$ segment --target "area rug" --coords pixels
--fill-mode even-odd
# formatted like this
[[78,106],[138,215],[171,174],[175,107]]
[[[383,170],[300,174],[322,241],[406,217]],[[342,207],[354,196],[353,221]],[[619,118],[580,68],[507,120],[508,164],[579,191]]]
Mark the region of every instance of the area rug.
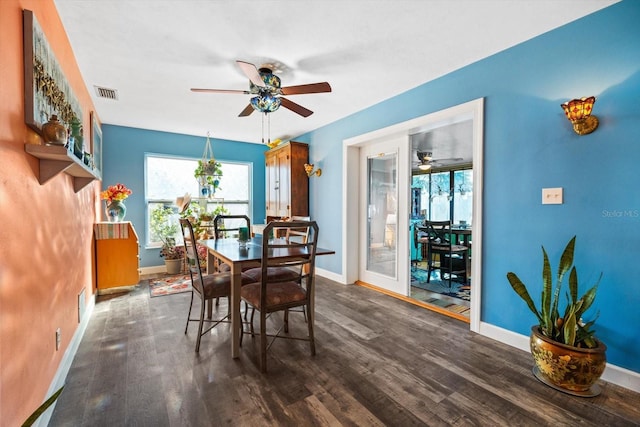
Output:
[[471,301],[471,286],[454,281],[451,282],[451,287],[449,287],[449,281],[440,279],[438,274],[432,274],[431,280],[427,284],[427,270],[419,268],[412,267],[411,272],[411,286],[429,291],[468,301]]
[[191,280],[190,275],[179,274],[181,275],[169,276],[155,279],[151,279],[149,283],[150,296],[153,297],[169,295],[191,291]]

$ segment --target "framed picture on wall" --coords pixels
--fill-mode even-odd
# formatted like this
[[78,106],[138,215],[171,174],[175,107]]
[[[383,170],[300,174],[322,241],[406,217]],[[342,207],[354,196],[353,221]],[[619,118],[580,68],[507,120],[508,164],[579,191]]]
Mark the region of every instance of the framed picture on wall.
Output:
[[90,115],[91,121],[91,151],[93,158],[95,170],[100,179],[102,175],[102,130],[95,111],[92,111]]
[[72,123],[80,124],[78,136],[82,137],[82,126],[83,120],[82,109],[55,56],[42,29],[32,11],[24,9],[23,14],[23,35],[24,67],[25,123],[42,136],[42,125],[50,120],[54,114],[68,130]]

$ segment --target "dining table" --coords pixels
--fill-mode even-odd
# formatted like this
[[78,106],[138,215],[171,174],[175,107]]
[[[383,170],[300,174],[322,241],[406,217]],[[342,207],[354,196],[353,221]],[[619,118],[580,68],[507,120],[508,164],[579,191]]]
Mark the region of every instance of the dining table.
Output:
[[[262,247],[263,237],[258,235],[253,237],[243,245],[235,238],[208,239],[199,242],[206,247],[208,252],[207,261],[208,274],[214,273],[208,269],[215,265],[216,261],[226,264],[230,267],[231,281],[230,311],[232,336],[231,343],[231,353],[233,358],[239,358],[240,337],[242,322],[240,308],[241,298],[240,294],[241,284],[241,272],[248,267],[260,267],[262,258]],[[308,253],[307,247],[303,245],[299,248],[280,248],[269,255],[270,259],[280,259],[295,258]],[[316,247],[316,256],[336,254],[334,250]],[[311,295],[311,309],[308,315],[308,321],[313,323],[314,319],[313,301],[315,296]]]

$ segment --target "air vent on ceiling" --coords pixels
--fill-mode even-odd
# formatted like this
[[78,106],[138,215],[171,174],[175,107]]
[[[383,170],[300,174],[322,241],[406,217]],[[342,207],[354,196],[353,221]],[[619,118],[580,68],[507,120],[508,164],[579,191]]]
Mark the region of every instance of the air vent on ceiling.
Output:
[[98,96],[98,97],[115,100],[118,100],[118,97],[117,90],[96,86],[94,86],[95,89]]

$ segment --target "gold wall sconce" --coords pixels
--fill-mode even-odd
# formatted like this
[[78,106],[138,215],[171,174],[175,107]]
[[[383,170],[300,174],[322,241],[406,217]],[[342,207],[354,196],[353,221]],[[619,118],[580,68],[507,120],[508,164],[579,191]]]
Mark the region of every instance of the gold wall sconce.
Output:
[[598,126],[599,122],[597,118],[591,114],[596,98],[592,95],[591,97],[576,99],[561,104],[567,118],[573,124],[573,128],[576,133],[580,135],[585,135],[594,131]]
[[314,164],[304,164],[305,171],[309,178],[315,175],[318,177],[320,177],[322,173],[322,169],[320,168],[319,168],[314,171]]

